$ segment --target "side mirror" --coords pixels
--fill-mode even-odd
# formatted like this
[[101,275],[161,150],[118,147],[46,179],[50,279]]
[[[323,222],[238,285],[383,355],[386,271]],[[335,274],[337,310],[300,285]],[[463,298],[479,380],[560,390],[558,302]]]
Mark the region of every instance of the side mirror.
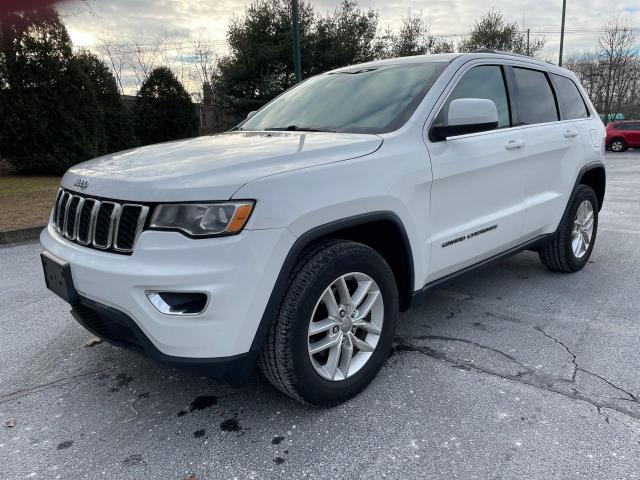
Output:
[[430,131],[430,137],[432,141],[441,141],[453,136],[481,132],[495,129],[498,125],[498,117],[497,108],[494,102],[488,99],[463,98],[454,100],[450,103],[449,108],[447,125],[433,125]]
[[252,111],[247,114],[246,120],[248,120],[254,116],[257,112],[258,111]]

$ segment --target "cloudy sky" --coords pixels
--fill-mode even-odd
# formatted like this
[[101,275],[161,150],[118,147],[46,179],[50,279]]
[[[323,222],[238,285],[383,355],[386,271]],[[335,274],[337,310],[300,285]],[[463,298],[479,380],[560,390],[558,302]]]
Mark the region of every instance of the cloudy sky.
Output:
[[[205,37],[216,51],[223,52],[227,22],[234,15],[241,15],[250,0],[70,0],[60,8],[75,46],[94,47],[101,38],[124,43],[134,36],[149,38],[165,34],[188,43],[190,38]],[[541,57],[556,60],[558,50],[562,0],[491,0],[487,2],[479,0],[417,0],[406,2],[395,0],[359,0],[360,7],[376,9],[380,16],[380,26],[395,28],[409,11],[416,13],[420,12],[430,25],[433,34],[447,36],[457,41],[481,15],[491,8],[501,11],[509,20],[518,22],[531,29],[532,35],[543,34],[547,44]],[[640,0],[567,0],[565,51],[569,53],[594,47],[597,32],[610,15],[620,15],[640,30]],[[339,0],[310,0],[317,13],[326,13],[334,9]]]

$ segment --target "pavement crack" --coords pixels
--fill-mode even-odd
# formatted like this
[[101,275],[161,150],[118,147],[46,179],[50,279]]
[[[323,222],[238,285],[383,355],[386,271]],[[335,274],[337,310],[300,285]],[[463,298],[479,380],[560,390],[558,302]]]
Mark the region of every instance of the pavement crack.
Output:
[[575,382],[577,373],[579,369],[577,362],[577,357],[566,344],[561,341],[557,338],[545,332],[542,328],[538,326],[534,326],[534,329],[538,331],[543,335],[548,338],[552,340],[557,344],[563,347],[566,351],[571,357],[571,363],[573,366],[573,371],[571,377],[571,382]]
[[[452,357],[447,353],[428,346],[415,344],[410,340],[441,340],[456,341],[470,344],[479,348],[495,352],[507,358],[512,357],[492,347],[488,347],[468,340],[449,337],[429,336],[424,336],[413,338],[396,337],[391,354],[395,354],[403,352],[416,352],[449,363],[455,368],[476,373],[484,374],[515,382],[549,392],[561,395],[571,400],[583,402],[595,407],[597,413],[605,418],[607,422],[608,416],[602,413],[602,409],[607,409],[615,411],[633,420],[640,420],[640,410],[626,407],[629,405],[636,406],[640,404],[631,393],[591,372],[584,372],[599,378],[607,384],[626,394],[630,398],[607,397],[582,391],[578,387],[576,380],[576,372],[585,370],[577,365],[577,356],[562,342],[544,332],[545,336],[553,340],[564,348],[571,356],[575,371],[570,380],[539,372],[517,361],[513,362],[522,369],[513,374],[507,374],[469,360],[463,360]],[[618,404],[622,399],[626,404]]]
[[95,370],[61,378],[56,380],[31,387],[30,388],[20,389],[6,394],[0,395],[0,404],[5,403],[27,396],[57,387],[80,381],[88,377],[114,369],[119,367],[119,365],[113,365],[106,368]]

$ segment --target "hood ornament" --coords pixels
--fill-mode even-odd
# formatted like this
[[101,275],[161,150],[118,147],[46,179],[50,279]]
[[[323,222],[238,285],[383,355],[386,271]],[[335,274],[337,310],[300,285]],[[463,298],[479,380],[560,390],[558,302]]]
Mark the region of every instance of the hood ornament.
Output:
[[74,183],[73,182],[73,186],[79,188],[84,191],[88,186],[89,184],[88,180],[85,178],[79,177],[81,178],[76,179]]

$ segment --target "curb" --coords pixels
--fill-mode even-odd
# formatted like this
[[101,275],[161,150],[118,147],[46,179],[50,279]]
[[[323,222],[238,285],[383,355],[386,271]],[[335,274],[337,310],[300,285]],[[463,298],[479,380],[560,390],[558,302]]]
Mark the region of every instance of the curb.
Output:
[[0,245],[30,241],[38,239],[41,232],[47,225],[35,225],[37,226],[0,231]]

